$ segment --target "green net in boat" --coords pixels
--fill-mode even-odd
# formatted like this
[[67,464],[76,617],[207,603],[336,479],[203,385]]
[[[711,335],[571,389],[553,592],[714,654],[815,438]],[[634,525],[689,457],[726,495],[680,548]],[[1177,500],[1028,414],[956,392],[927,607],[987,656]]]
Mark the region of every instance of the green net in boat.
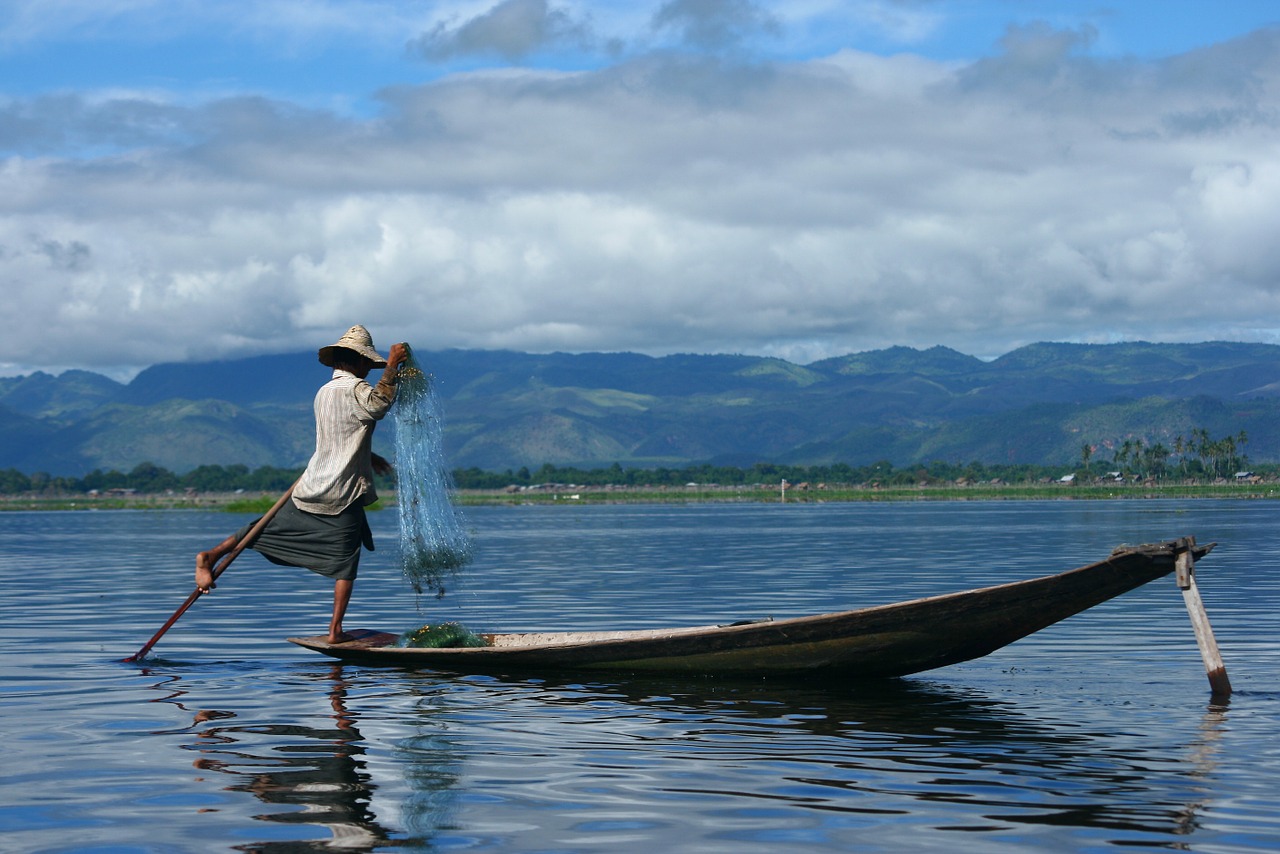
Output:
[[463,518],[453,502],[453,482],[445,463],[439,402],[433,388],[432,377],[422,371],[411,350],[399,373],[399,388],[394,412],[396,469],[402,568],[405,576],[418,594],[430,592],[441,598],[455,573],[472,559],[472,549]]
[[426,648],[482,647],[488,645],[483,638],[456,622],[444,622],[425,625],[401,636],[399,645],[403,647]]

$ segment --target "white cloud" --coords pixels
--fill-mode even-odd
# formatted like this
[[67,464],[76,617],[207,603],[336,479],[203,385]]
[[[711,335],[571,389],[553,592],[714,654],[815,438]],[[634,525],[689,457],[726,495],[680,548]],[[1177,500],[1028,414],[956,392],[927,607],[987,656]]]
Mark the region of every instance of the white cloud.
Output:
[[[1280,155],[1275,146],[1280,35],[1272,30],[1167,61],[1096,60],[1082,53],[1088,33],[1025,27],[1010,32],[1006,52],[967,65],[845,51],[820,59],[762,64],[656,53],[594,70],[475,72],[384,90],[380,115],[360,119],[264,98],[236,97],[196,103],[159,97],[11,96],[0,104],[0,214],[1,362],[14,370],[76,366],[119,371],[153,362],[310,348],[359,321],[381,342],[402,339],[418,346],[768,353],[804,359],[891,345],[948,346],[987,357],[1035,340],[1273,340],[1279,281]],[[457,21],[475,20],[490,6],[459,7]]]
[[675,32],[680,43],[696,48],[714,51],[739,47],[761,35],[780,36],[781,28],[777,18],[760,4],[747,0],[666,0],[654,14],[652,25],[655,30],[667,30]]
[[476,16],[463,20],[439,21],[427,32],[411,41],[410,48],[429,60],[442,61],[462,56],[477,56],[497,55],[514,63],[540,51],[561,47],[588,48],[593,40],[589,25],[585,20],[577,19],[565,9],[551,6],[546,0],[504,0]]

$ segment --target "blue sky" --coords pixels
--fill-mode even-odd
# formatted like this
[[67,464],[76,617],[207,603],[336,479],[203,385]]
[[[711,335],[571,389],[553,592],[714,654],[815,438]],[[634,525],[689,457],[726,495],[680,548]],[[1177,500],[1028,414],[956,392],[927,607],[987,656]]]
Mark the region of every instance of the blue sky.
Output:
[[[441,25],[457,29],[499,3],[362,2],[137,2],[33,0],[0,4],[0,73],[6,95],[31,95],[55,91],[93,91],[107,88],[156,89],[199,96],[231,92],[253,92],[315,104],[359,104],[383,86],[423,83],[457,71],[505,64],[492,52],[427,62],[408,47],[413,39]],[[753,55],[777,61],[806,60],[849,48],[887,56],[905,52],[943,61],[967,62],[996,53],[1008,27],[1041,23],[1067,30],[1091,28],[1096,32],[1086,53],[1099,58],[1161,58],[1231,39],[1280,21],[1275,4],[1266,0],[1240,0],[1212,5],[1200,0],[1097,2],[1072,0],[886,0],[882,2],[704,3],[707,9],[753,6],[774,19],[778,27],[750,39]],[[565,43],[524,54],[519,62],[543,68],[599,68],[613,60],[604,44],[614,38],[629,53],[677,45],[675,32],[655,32],[651,21],[662,3],[539,4],[589,22],[596,42],[593,50]]]
[[422,351],[441,347],[758,353],[802,361],[894,345],[945,346],[988,358],[1037,340],[1278,340],[1280,188],[1280,14],[1273,3],[944,0],[677,0],[637,3],[158,0],[0,1],[0,322],[0,375],[83,366],[124,378],[149,363],[301,350],[327,343],[353,322],[369,325],[378,343],[407,339]]

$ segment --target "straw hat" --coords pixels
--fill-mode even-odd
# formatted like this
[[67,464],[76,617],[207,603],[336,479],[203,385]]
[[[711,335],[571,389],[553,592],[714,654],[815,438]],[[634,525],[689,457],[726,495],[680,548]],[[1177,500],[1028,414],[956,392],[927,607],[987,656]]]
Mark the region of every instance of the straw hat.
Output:
[[363,325],[354,325],[335,344],[319,348],[318,353],[319,362],[330,367],[334,367],[334,350],[339,349],[345,349],[353,352],[371,361],[374,367],[385,367],[388,362],[374,349],[371,335]]

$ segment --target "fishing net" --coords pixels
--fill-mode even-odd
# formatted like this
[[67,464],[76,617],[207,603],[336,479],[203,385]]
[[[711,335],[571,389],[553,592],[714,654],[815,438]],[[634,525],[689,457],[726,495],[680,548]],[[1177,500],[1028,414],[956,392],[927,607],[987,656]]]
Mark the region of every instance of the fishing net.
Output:
[[440,598],[446,593],[446,585],[472,557],[471,543],[461,515],[453,503],[453,482],[445,463],[440,407],[433,388],[432,377],[423,371],[410,351],[399,372],[399,387],[394,415],[398,503],[403,573],[417,593],[431,592]]
[[402,635],[398,645],[402,647],[430,648],[484,647],[489,645],[484,639],[456,621],[425,625]]

